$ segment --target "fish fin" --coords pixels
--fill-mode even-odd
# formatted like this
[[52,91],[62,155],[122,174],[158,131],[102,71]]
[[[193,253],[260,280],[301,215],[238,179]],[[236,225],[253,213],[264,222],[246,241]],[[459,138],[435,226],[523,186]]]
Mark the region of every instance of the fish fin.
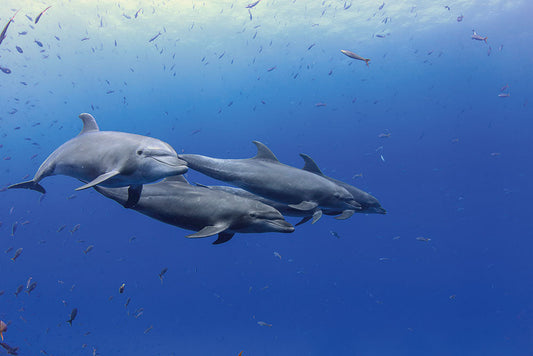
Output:
[[37,191],[45,195],[46,191],[39,183],[32,180],[31,181],[27,181],[15,184],[9,186],[8,189],[20,189],[18,188],[25,189],[29,189]]
[[308,211],[306,210],[311,210],[317,207],[319,205],[315,202],[307,201],[302,201],[301,203],[297,204],[289,204],[288,206],[294,209]]
[[319,209],[317,210],[313,213],[312,219],[313,217],[312,224],[313,224],[317,222],[322,216],[323,215],[322,210]]
[[210,236],[221,233],[222,232],[226,230],[229,226],[230,225],[226,223],[226,224],[213,225],[204,227],[204,228],[197,232],[186,236],[188,238],[201,238]]
[[113,170],[113,171],[108,172],[101,175],[96,178],[90,182],[82,186],[75,189],[77,191],[87,189],[99,184],[121,173],[117,170]]
[[165,182],[174,182],[189,183],[183,175],[176,175],[174,176],[169,176],[162,180]]
[[83,113],[79,115],[79,117],[83,122],[83,127],[80,133],[78,134],[80,135],[84,134],[88,132],[99,131],[99,128],[93,116],[87,113]]
[[304,167],[301,169],[323,176],[325,175],[323,173],[318,166],[310,156],[301,153],[300,155],[304,161],[305,163]]
[[277,158],[273,153],[267,146],[262,143],[258,141],[253,141],[253,142],[256,146],[258,151],[257,152],[256,156],[252,157],[255,159],[260,159],[272,161],[276,162],[280,162]]
[[142,183],[141,185],[130,185],[128,189],[128,198],[126,202],[122,205],[126,208],[132,208],[139,202],[141,195],[143,187]]
[[218,238],[211,244],[215,245],[224,243],[230,240],[234,235],[234,233],[233,233],[222,232],[218,234]]
[[312,217],[310,216],[305,216],[307,217],[303,217],[299,222],[294,225],[297,226],[298,226],[305,223],[310,220],[311,220]]
[[353,210],[344,210],[341,214],[335,217],[335,219],[340,220],[344,220],[349,218],[356,212]]

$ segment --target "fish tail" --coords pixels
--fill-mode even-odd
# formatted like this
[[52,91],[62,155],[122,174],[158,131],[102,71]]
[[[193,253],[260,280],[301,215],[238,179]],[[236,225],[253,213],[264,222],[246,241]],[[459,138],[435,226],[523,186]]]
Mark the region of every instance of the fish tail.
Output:
[[39,183],[32,180],[28,181],[19,183],[12,185],[9,186],[8,189],[29,189],[37,191],[45,195],[46,191]]
[[72,320],[67,320],[67,324],[68,322],[71,327],[72,325]]
[[368,68],[369,64],[370,59],[364,59],[365,62]]
[[484,37],[483,39],[485,43],[488,43],[487,40],[488,37]]

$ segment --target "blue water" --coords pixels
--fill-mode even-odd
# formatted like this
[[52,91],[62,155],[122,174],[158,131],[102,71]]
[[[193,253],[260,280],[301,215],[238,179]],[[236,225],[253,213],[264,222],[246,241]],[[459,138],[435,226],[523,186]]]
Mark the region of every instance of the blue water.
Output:
[[[47,192],[43,200],[36,191],[14,190],[0,192],[0,320],[10,322],[3,341],[27,355],[130,355],[297,355],[533,355],[533,244],[531,239],[532,113],[531,83],[533,79],[531,5],[528,1],[450,1],[446,4],[398,4],[380,1],[262,1],[248,12],[246,1],[164,2],[57,1],[35,25],[34,19],[48,4],[29,1],[2,1],[0,20],[1,27],[20,9],[0,46],[0,67],[11,69],[11,74],[0,73],[0,187],[31,178],[47,155],[82,129],[78,113],[93,113],[101,129],[149,135],[170,143],[177,151],[223,158],[245,158],[255,155],[252,139],[266,143],[283,163],[302,168],[301,152],[311,155],[325,173],[377,196],[388,215],[356,215],[342,222],[326,216],[314,225],[304,224],[291,234],[238,234],[226,244],[211,246],[215,238],[186,239],[187,231],[155,221],[88,190],[75,192],[80,183],[71,177],[55,176],[41,181]],[[38,287],[30,294],[13,292],[31,277]],[[190,170],[188,180],[212,185],[217,182]],[[369,65],[342,55],[341,48],[371,59]],[[487,43],[471,39],[472,29],[487,37]],[[73,307],[79,310],[71,328],[66,322]],[[10,260],[17,248],[24,248],[16,263]],[[158,273],[168,267],[161,284]],[[13,223],[19,226],[11,237]]]

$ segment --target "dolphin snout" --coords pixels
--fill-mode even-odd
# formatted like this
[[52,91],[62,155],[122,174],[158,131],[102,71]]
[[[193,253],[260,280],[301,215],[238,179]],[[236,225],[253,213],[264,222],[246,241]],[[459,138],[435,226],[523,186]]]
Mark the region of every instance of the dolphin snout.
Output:
[[181,159],[176,156],[166,155],[152,155],[150,157],[159,162],[170,166],[187,166],[187,162]]
[[276,219],[278,220],[272,220],[268,221],[273,225],[276,226],[276,231],[278,232],[287,233],[291,233],[295,231],[295,230],[294,226],[285,220],[281,219]]
[[375,213],[380,214],[387,214],[387,213],[386,209],[385,209],[381,207],[375,207],[374,210]]

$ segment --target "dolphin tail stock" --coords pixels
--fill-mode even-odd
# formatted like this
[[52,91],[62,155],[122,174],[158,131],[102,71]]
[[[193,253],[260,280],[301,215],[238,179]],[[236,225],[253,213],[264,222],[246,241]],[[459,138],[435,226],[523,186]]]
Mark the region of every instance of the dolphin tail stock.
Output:
[[32,180],[31,181],[27,181],[15,184],[9,186],[8,189],[29,189],[37,191],[45,195],[46,191],[37,181]]
[[222,232],[218,234],[218,238],[211,244],[216,245],[221,244],[229,241],[234,235],[234,233],[233,233]]

